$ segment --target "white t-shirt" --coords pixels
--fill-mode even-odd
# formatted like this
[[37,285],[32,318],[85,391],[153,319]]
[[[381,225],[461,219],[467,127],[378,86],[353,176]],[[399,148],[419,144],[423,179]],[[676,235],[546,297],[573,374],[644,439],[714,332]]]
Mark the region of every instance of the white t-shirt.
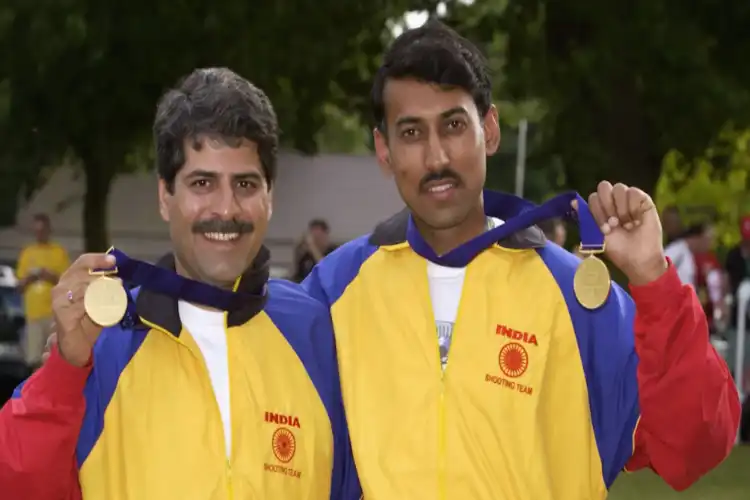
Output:
[[687,243],[684,239],[679,239],[668,245],[665,249],[665,255],[670,258],[682,283],[695,287],[695,283],[697,271],[695,259]]
[[178,301],[179,316],[184,327],[195,340],[203,356],[210,378],[223,423],[227,458],[231,457],[231,446],[232,440],[228,356],[228,353],[224,312],[214,311],[204,309],[184,301]]
[[[428,260],[427,271],[432,307],[435,318],[437,335],[443,371],[447,365],[448,355],[452,339],[453,330],[458,310],[465,276],[466,268],[443,267]],[[491,228],[502,225],[504,221],[491,217]]]

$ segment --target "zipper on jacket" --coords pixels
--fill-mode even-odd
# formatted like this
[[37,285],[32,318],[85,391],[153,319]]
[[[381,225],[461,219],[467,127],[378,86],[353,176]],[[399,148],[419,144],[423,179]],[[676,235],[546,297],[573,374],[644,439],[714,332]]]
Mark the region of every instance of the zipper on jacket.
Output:
[[232,480],[232,469],[231,462],[228,458],[226,462],[227,474],[227,483],[228,499],[233,500],[234,496]]
[[[226,439],[221,412],[211,380],[205,360],[201,353],[200,357],[195,353],[183,342],[164,329],[152,323],[146,321],[141,318],[144,323],[152,329],[157,330],[175,340],[193,356],[195,356],[197,361],[201,368],[205,377],[208,381],[213,402],[214,412],[218,418],[220,424],[221,436],[221,442],[226,444]],[[228,500],[233,500],[234,496],[232,484],[232,470],[230,458],[226,458],[225,465],[225,474],[227,486]],[[229,336],[227,328],[225,325],[225,335]],[[227,338],[227,357],[228,359],[228,340]],[[231,385],[230,387],[230,401],[231,399]],[[227,358],[227,367],[230,362]]]
[[445,418],[445,378],[448,368],[448,364],[443,370],[439,344],[436,341],[438,365],[438,370],[440,370],[440,391],[438,405],[438,491],[438,499],[445,500],[446,496],[446,485],[447,481],[446,462],[446,451]]

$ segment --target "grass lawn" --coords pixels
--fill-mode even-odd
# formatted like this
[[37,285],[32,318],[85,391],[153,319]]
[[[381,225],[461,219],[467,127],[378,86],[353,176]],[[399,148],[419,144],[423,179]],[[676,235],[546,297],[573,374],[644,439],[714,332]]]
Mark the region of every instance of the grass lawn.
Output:
[[736,448],[728,459],[717,468],[686,491],[677,493],[664,484],[662,480],[650,471],[642,471],[631,474],[621,474],[615,482],[611,490],[608,500],[750,500],[750,446],[742,446]]

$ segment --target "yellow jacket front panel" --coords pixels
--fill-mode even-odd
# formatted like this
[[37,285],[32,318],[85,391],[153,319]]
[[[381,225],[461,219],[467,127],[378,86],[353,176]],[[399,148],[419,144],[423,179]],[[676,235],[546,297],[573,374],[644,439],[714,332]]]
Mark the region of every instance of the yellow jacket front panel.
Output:
[[429,291],[426,260],[414,252],[408,243],[374,244],[375,235],[352,241],[322,261],[304,284],[309,293],[330,305],[335,330],[344,400],[355,458],[366,499],[383,500],[442,499],[459,500],[584,500],[605,498],[608,487],[632,453],[632,439],[638,412],[632,332],[620,326],[632,323],[633,305],[621,289],[614,289],[605,307],[596,313],[582,309],[572,298],[572,278],[578,259],[554,245],[515,250],[496,245],[479,254],[467,268],[447,366],[443,373]]
[[186,330],[175,336],[144,318],[150,329],[106,328],[95,347],[94,368],[86,388],[87,409],[77,451],[83,498],[104,500],[349,499],[359,498],[340,398],[334,345],[329,318],[324,308],[301,293],[295,284],[271,281],[267,306],[245,324],[227,329],[232,437],[231,458],[227,459],[221,418],[201,352]]

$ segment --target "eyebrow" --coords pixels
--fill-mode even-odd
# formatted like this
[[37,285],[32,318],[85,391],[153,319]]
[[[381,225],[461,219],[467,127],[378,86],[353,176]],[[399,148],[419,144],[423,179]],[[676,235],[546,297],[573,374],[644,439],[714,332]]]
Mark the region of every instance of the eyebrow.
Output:
[[[447,110],[440,113],[439,117],[444,119],[457,114],[468,115],[467,111],[463,106],[458,106]],[[422,118],[414,116],[405,116],[396,120],[395,126],[398,126],[408,124],[413,124],[420,123],[425,120]]]
[[[247,172],[235,174],[234,173],[231,177],[236,180],[256,180],[262,182],[264,178],[259,172],[254,171],[252,172]],[[208,170],[198,169],[188,174],[186,177],[188,179],[199,177],[216,179],[219,175],[217,172]]]

